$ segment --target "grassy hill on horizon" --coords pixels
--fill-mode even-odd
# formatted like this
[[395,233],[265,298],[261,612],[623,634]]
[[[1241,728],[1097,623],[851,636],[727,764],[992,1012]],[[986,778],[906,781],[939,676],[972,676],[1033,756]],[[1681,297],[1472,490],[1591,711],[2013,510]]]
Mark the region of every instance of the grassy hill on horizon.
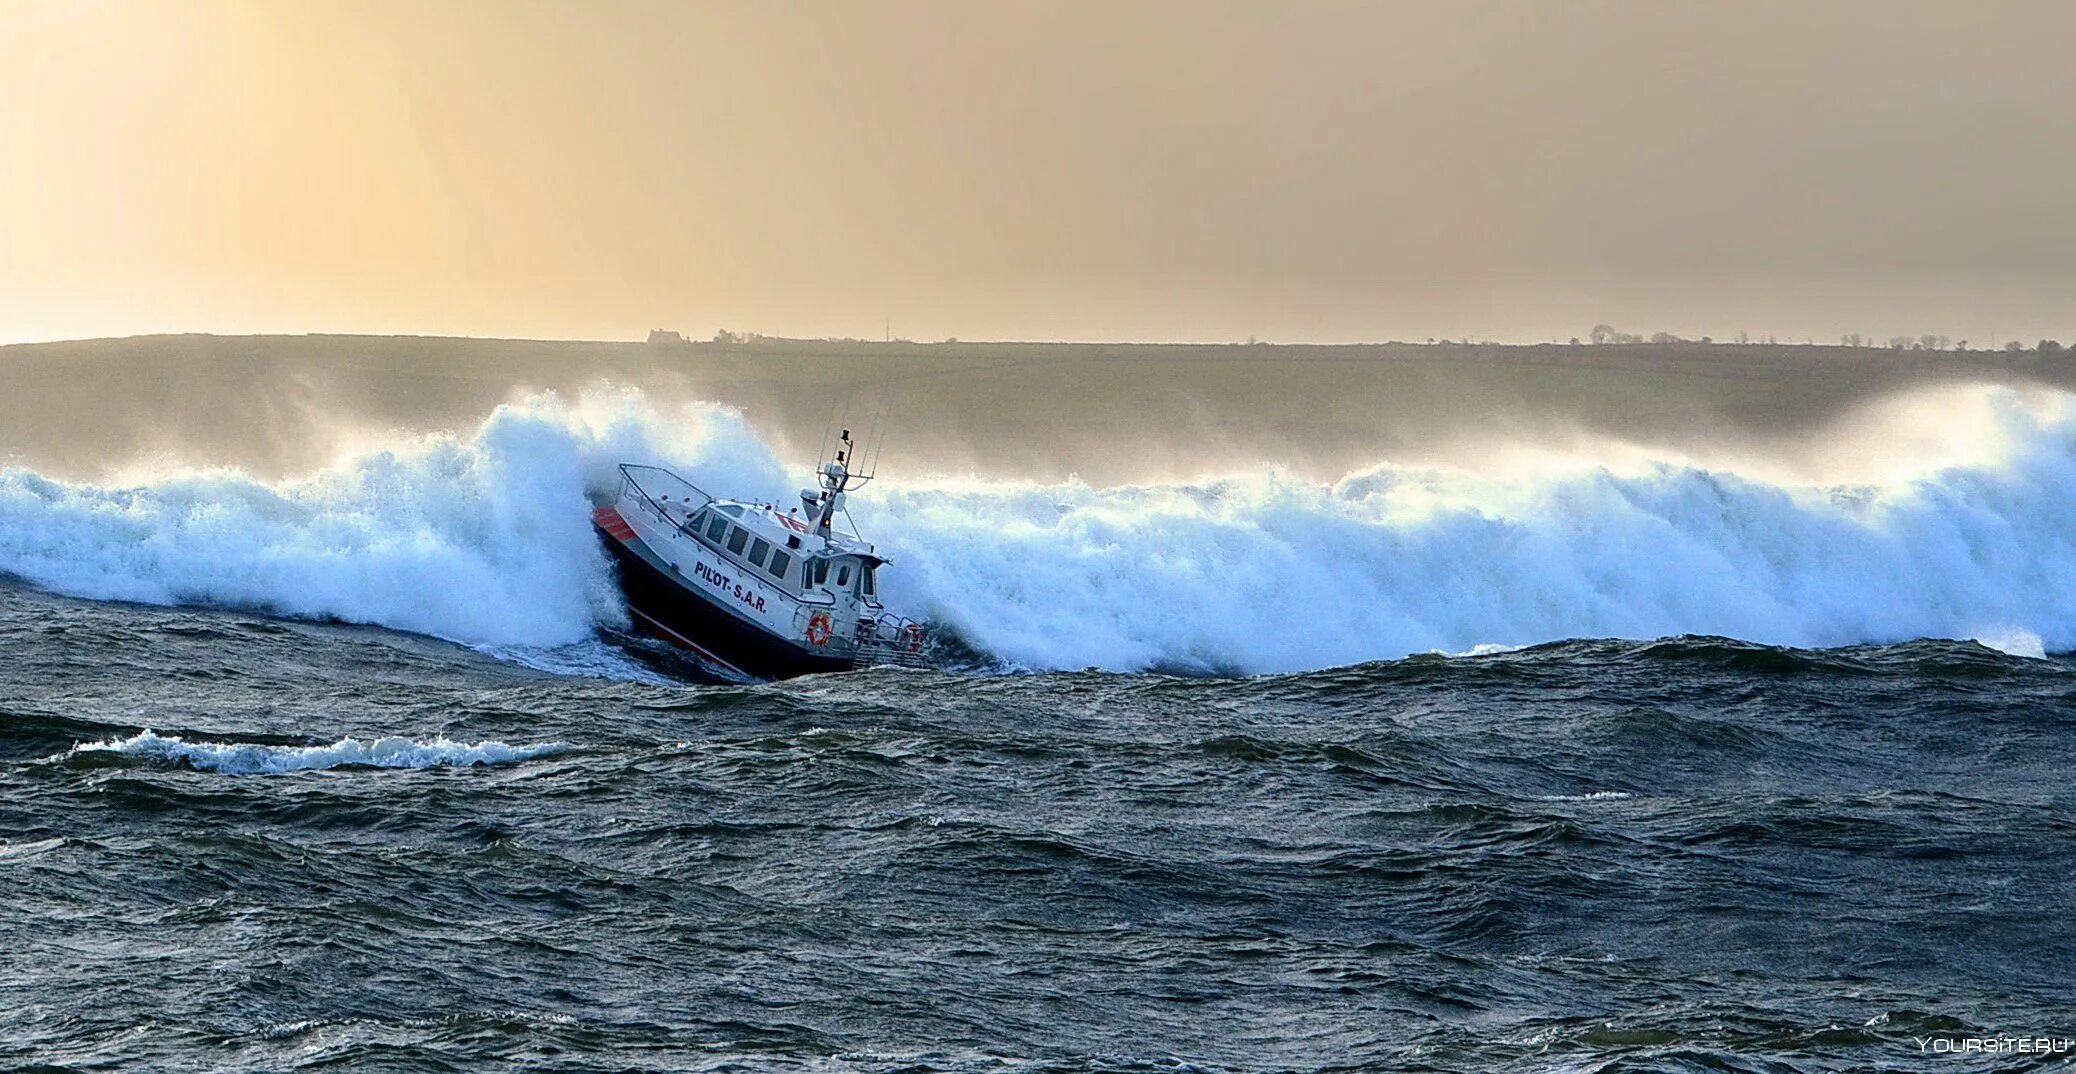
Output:
[[840,402],[858,416],[886,412],[886,472],[970,471],[1001,478],[1117,483],[1274,463],[1323,481],[1382,460],[1433,465],[1474,457],[1497,440],[1566,443],[1601,438],[1696,452],[1748,439],[1804,434],[1882,396],[1947,383],[1991,383],[2076,390],[2076,356],[2000,351],[1915,351],[1800,344],[1205,344],[849,341],[754,338],[725,342],[554,341],[415,336],[179,334],[0,346],[0,424],[11,459],[63,476],[94,477],[112,465],[148,457],[188,465],[237,465],[267,477],[306,471],[331,460],[337,444],[314,429],[424,430],[466,428],[522,389],[576,392],[605,381],[642,389],[660,402],[701,398],[734,406],[783,453],[811,455]]

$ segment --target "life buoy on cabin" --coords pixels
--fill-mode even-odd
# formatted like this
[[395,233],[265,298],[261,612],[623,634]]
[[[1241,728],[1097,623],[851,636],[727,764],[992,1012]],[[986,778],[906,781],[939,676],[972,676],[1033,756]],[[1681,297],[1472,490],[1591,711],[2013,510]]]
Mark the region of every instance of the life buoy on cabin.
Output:
[[806,628],[807,641],[817,646],[826,646],[833,635],[832,621],[826,612],[816,612],[811,617]]
[[922,647],[924,639],[924,631],[920,624],[910,622],[901,629],[900,636],[907,652],[912,653],[919,652]]

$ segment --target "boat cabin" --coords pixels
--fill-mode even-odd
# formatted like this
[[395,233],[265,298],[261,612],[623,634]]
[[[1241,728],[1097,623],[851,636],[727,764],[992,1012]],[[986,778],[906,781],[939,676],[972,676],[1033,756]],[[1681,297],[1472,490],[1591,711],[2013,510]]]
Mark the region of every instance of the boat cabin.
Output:
[[682,524],[684,531],[746,571],[762,573],[788,592],[812,601],[818,598],[851,602],[877,611],[881,607],[876,586],[876,569],[884,560],[863,542],[834,533],[825,537],[811,533],[804,522],[769,505],[715,500],[694,513]]

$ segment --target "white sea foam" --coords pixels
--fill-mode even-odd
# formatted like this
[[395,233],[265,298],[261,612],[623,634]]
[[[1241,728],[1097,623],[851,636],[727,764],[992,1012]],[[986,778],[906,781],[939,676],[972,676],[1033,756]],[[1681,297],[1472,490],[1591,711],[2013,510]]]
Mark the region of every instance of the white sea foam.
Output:
[[[850,503],[863,530],[897,561],[882,574],[891,605],[933,619],[1010,664],[1034,668],[1196,666],[1268,673],[1429,652],[1476,653],[1564,638],[1721,634],[1774,645],[1825,646],[1931,637],[1978,638],[2024,653],[2076,648],[2076,404],[1973,389],[1944,409],[1966,415],[1983,448],[1963,464],[1872,484],[1815,487],[1675,462],[1520,469],[1515,477],[1381,465],[1325,485],[1263,466],[1202,483],[1105,488],[887,476]],[[671,464],[719,494],[782,500],[796,475],[731,412],[710,406],[663,413],[629,392],[565,401],[546,396],[502,407],[470,434],[416,440],[271,487],[232,473],[182,473],[124,489],[57,482],[21,469],[0,471],[0,569],[70,594],[148,601],[246,605],[424,632],[487,648],[572,646],[625,616],[588,522],[588,499],[610,491],[621,459]]]
[[1984,646],[2010,655],[2043,660],[2046,656],[2045,642],[2038,634],[2023,629],[2009,629],[1983,632],[1971,638]]
[[493,740],[465,744],[440,738],[425,743],[395,736],[364,741],[350,737],[327,745],[301,747],[240,743],[188,742],[177,736],[163,736],[147,731],[126,739],[77,745],[73,753],[110,752],[137,758],[187,764],[198,769],[229,774],[275,774],[350,766],[386,768],[425,768],[441,766],[497,765],[521,762],[562,752],[570,748],[563,742],[516,746]]
[[1431,654],[1446,656],[1459,659],[1472,659],[1481,657],[1501,655],[1520,651],[1528,647],[1524,645],[1506,645],[1490,643],[1480,643],[1464,651],[1451,653],[1440,650],[1430,650]]
[[2001,424],[1999,457],[1890,484],[1831,487],[1774,484],[1688,465],[1655,464],[1620,472],[1595,468],[1510,482],[1448,471],[1379,467],[1324,486],[1266,471],[1193,486],[1119,488],[984,486],[886,489],[856,513],[900,554],[888,587],[895,597],[915,600],[983,647],[1022,664],[1057,667],[1191,662],[1256,671],[1300,669],[1429,651],[1457,653],[1574,637],[1652,638],[1693,632],[1809,647],[1927,638],[2011,637],[2021,630],[2055,652],[2076,646],[2076,418],[2066,397],[2041,410],[1988,391],[1980,401]]
[[53,481],[22,469],[0,470],[0,570],[72,595],[166,604],[199,603],[260,608],[290,615],[383,625],[472,644],[552,648],[589,640],[595,623],[625,621],[606,561],[592,533],[587,496],[614,488],[620,459],[673,458],[716,487],[767,492],[785,479],[733,412],[705,406],[660,415],[631,398],[606,393],[571,405],[550,395],[498,408],[472,435],[417,438],[392,450],[355,457],[306,479],[268,485],[234,472],[180,473],[124,489]]

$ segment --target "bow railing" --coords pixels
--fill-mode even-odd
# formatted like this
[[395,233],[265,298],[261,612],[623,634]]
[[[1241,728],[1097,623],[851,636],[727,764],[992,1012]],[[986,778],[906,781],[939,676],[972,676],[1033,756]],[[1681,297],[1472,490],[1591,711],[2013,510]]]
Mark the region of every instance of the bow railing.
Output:
[[672,526],[683,526],[693,514],[715,499],[695,485],[671,471],[660,467],[635,464],[622,464],[618,467],[622,475],[621,500],[627,500],[630,489],[645,509]]

